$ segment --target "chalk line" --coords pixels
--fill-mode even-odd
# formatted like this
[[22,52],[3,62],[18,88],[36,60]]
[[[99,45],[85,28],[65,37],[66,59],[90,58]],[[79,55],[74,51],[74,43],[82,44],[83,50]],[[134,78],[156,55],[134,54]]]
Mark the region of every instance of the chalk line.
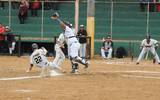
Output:
[[1,81],[14,80],[19,80],[28,79],[41,78],[40,76],[29,76],[25,77],[16,77],[4,78],[0,78],[0,82]]
[[[27,76],[25,77],[16,77],[4,78],[0,78],[0,81],[4,81],[13,80],[20,80],[29,79],[42,78],[41,76]],[[52,70],[50,73],[50,76],[59,76],[64,75],[64,74],[56,72],[57,71]]]
[[135,75],[121,75],[124,77],[136,78],[140,78],[151,79],[158,79],[159,81],[160,77],[148,76]]

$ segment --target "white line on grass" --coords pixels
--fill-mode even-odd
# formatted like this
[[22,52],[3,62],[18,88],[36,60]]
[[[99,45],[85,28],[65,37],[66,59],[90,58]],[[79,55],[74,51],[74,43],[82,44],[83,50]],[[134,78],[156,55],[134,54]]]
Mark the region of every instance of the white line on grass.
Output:
[[140,78],[151,79],[158,79],[159,81],[160,77],[148,76],[135,75],[121,75],[124,77],[136,78]]

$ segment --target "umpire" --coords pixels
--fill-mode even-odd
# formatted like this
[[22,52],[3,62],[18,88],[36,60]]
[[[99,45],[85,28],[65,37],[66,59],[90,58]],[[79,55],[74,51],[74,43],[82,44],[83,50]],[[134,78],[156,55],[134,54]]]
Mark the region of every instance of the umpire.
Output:
[[80,25],[80,29],[77,34],[78,39],[79,37],[80,49],[80,57],[85,58],[86,58],[86,52],[87,38],[87,32],[84,28],[84,25]]

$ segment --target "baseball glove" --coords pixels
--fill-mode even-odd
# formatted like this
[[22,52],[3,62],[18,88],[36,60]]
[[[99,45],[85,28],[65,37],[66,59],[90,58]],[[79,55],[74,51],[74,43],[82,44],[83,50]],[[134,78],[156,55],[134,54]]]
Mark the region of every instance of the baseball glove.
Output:
[[59,15],[56,11],[52,16],[52,17],[56,17],[54,18],[59,17]]

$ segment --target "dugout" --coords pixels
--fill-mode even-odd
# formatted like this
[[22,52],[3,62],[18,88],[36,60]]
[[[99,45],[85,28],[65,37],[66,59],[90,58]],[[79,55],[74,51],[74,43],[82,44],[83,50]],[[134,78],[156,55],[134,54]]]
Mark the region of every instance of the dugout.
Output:
[[[58,37],[59,36],[55,36],[52,38],[46,38],[42,39],[38,38],[21,38],[21,36],[19,35],[14,35],[16,39],[16,45],[15,50],[12,55],[15,56],[19,56],[19,57],[23,55],[23,56],[27,55],[27,56],[31,54],[32,53],[32,49],[31,45],[34,43],[37,43],[39,47],[45,47],[47,50],[48,51],[47,56],[55,56],[55,52],[54,48],[56,41]],[[8,44],[7,40],[5,40],[2,47],[3,47],[1,51],[0,50],[0,55],[10,55],[8,49]],[[90,51],[91,47],[90,49],[91,45],[91,37],[86,37],[87,39],[86,54],[86,58],[89,59],[90,59],[90,55],[91,55],[90,53],[91,49]],[[63,49],[62,50],[66,56],[66,58],[68,54],[67,49],[68,51],[67,44],[63,45],[66,47]]]

